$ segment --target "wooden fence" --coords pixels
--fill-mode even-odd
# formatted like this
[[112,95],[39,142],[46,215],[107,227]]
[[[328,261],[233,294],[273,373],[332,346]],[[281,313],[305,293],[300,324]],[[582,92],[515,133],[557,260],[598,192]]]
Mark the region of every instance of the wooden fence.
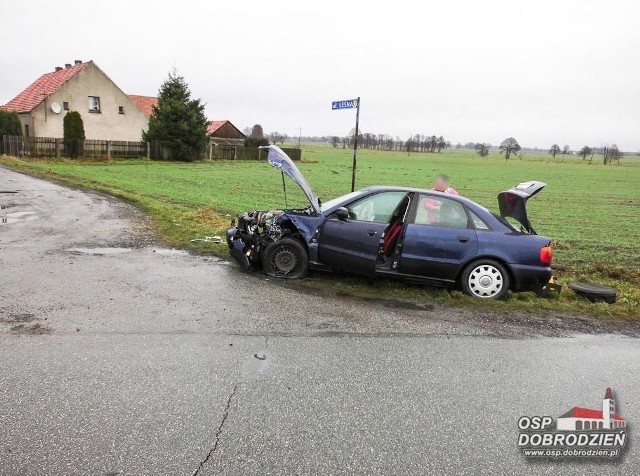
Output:
[[[66,141],[60,138],[8,136],[0,136],[0,154],[28,158],[73,158],[77,157],[100,158],[149,158],[155,160],[172,160],[175,154],[171,147],[164,143],[158,142],[151,143],[103,140]],[[266,160],[266,151],[253,147],[218,145],[210,143],[200,150],[190,154],[189,159],[193,161],[204,160]],[[301,150],[293,148],[283,148],[284,152],[294,161],[301,160]]]
[[[250,147],[226,145],[220,145],[212,144],[209,148],[209,153],[208,158],[212,160],[266,160],[267,153],[264,149],[260,149],[257,147]],[[301,160],[301,149],[293,148],[281,148],[292,160],[297,161]]]
[[147,156],[147,147],[145,143],[141,142],[116,141],[100,140],[66,141],[60,138],[8,136],[0,136],[0,154],[21,157],[45,158],[68,157],[112,158],[138,158]]

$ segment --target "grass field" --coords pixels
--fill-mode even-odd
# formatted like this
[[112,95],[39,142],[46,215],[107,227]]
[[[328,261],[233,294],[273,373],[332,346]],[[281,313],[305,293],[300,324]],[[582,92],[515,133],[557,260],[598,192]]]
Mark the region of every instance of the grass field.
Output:
[[[509,302],[482,304],[508,308],[574,310],[602,315],[638,316],[640,312],[640,158],[623,159],[622,164],[605,166],[599,161],[592,166],[575,157],[552,160],[550,156],[526,154],[523,159],[513,158],[506,162],[502,156],[494,155],[483,159],[468,150],[436,154],[371,151],[360,151],[357,187],[378,184],[429,187],[436,174],[447,173],[460,193],[496,211],[496,194],[520,182],[533,179],[547,181],[548,187],[529,203],[530,219],[538,232],[555,240],[554,268],[563,283],[576,279],[613,285],[619,289],[619,302],[613,306],[588,304],[574,298],[567,289],[559,299],[545,300],[526,295],[514,297]],[[281,175],[263,162],[237,162],[173,163],[127,160],[108,162],[41,161],[0,158],[0,164],[37,174],[60,179],[72,184],[102,190],[136,202],[151,214],[163,238],[171,245],[226,254],[224,245],[190,244],[190,238],[219,233],[226,227],[230,215],[253,209],[283,208],[284,200]],[[321,199],[333,198],[350,191],[352,151],[320,145],[306,145],[300,168]],[[308,283],[349,290],[358,294],[378,293],[429,300],[471,302],[458,294],[403,286],[396,283],[365,283],[360,280],[313,277]],[[288,182],[288,206],[305,201],[295,186]]]

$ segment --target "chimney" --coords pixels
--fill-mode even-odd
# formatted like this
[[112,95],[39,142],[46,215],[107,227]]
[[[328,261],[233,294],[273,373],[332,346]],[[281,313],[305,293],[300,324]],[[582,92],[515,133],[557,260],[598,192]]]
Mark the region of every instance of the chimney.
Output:
[[68,64],[65,64],[65,68],[71,68],[72,65],[70,63],[66,63]]
[[75,65],[82,64],[82,60],[77,60],[77,59],[74,61]]
[[56,66],[55,69],[56,73],[58,71],[61,71],[63,68],[59,66]]

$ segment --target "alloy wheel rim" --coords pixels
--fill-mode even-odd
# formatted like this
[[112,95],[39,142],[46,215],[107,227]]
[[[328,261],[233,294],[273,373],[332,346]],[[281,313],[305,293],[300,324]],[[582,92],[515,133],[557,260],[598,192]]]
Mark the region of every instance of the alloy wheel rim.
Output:
[[482,298],[491,298],[497,295],[502,289],[504,285],[504,281],[502,273],[495,266],[484,264],[473,269],[469,276],[468,281],[469,288],[474,296]]

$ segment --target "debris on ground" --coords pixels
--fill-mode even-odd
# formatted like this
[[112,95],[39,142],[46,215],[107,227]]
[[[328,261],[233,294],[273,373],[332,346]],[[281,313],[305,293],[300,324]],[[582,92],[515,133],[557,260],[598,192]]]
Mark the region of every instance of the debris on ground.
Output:
[[197,242],[205,242],[218,243],[222,243],[222,239],[220,236],[216,235],[217,236],[206,236],[203,238],[197,238],[190,240],[190,241],[194,243]]

